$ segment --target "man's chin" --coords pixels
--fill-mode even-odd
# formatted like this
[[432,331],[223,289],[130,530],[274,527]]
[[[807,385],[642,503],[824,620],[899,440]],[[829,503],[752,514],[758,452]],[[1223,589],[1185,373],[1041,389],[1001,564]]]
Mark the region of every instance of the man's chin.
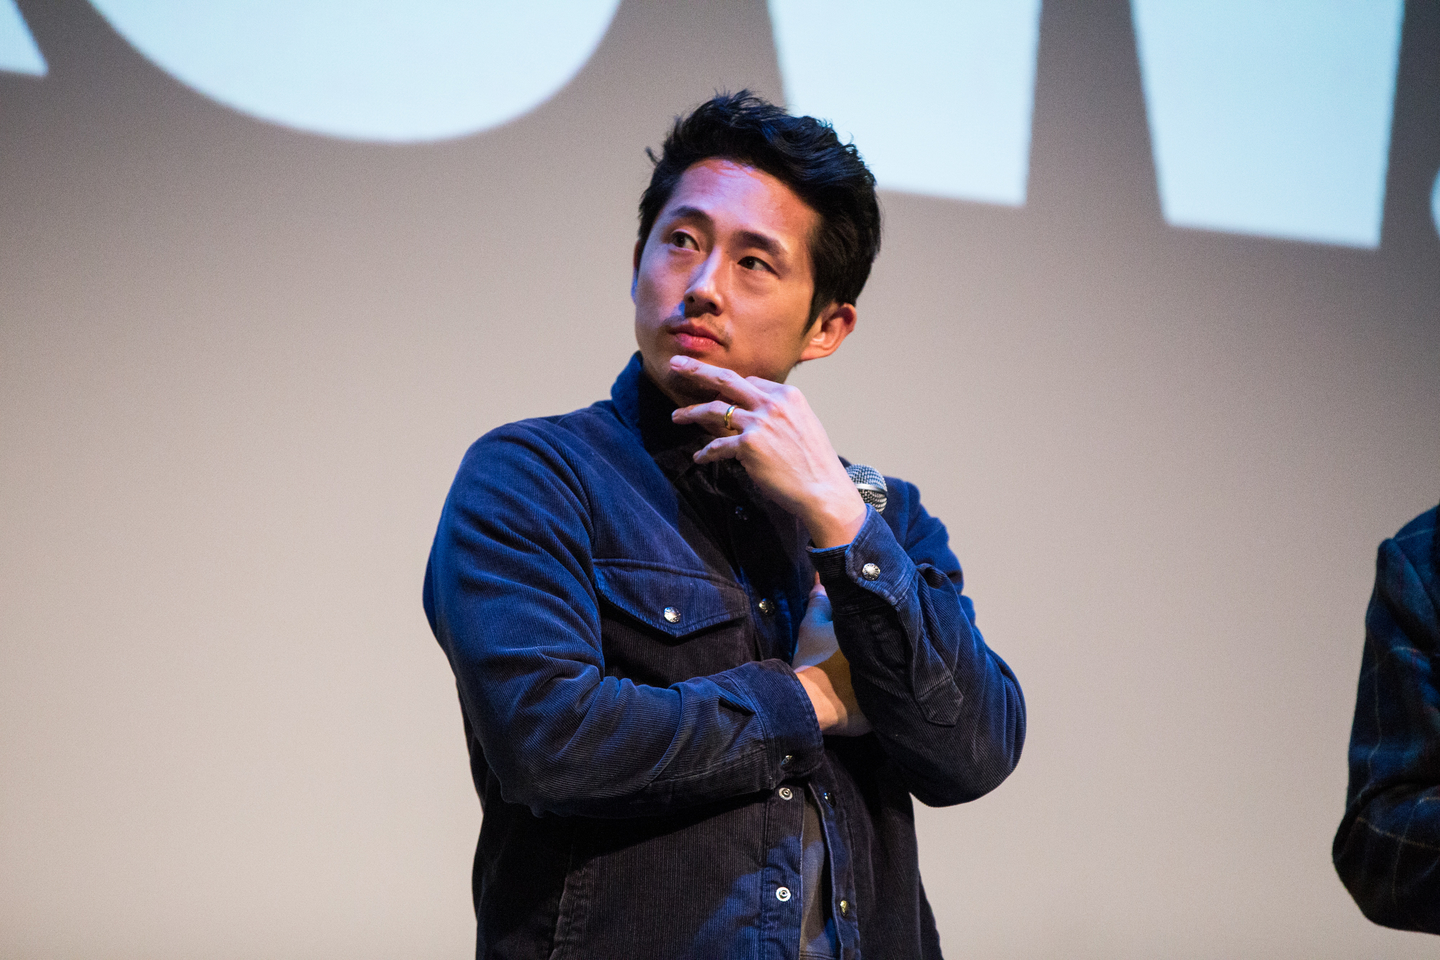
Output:
[[[670,355],[660,358],[661,368],[657,369],[648,359],[644,359],[643,366],[646,374],[657,387],[678,406],[685,406],[712,401],[718,395],[712,390],[706,390],[688,379],[670,369]],[[689,356],[685,353],[676,353],[675,356]]]
[[691,381],[676,373],[667,371],[665,379],[659,384],[662,390],[681,407],[696,404],[705,403],[715,399],[718,395],[715,391],[698,386]]

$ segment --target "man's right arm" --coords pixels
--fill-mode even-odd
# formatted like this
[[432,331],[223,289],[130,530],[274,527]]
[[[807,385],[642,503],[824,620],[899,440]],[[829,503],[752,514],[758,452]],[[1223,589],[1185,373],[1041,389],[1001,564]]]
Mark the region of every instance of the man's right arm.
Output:
[[592,503],[574,463],[534,424],[514,424],[487,435],[468,451],[444,509],[426,574],[426,613],[457,678],[462,704],[506,799],[540,812],[609,817],[650,815],[775,787],[781,780],[810,773],[820,761],[824,747],[808,696],[788,665],[780,661],[753,662],[662,688],[606,676],[601,644],[601,617],[591,569],[593,516],[606,505]]

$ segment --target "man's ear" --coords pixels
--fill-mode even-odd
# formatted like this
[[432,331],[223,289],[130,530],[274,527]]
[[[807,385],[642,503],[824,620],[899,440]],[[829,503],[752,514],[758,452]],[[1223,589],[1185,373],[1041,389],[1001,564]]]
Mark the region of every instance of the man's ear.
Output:
[[853,304],[832,302],[821,311],[806,333],[806,344],[798,360],[805,361],[826,357],[833,353],[853,330],[857,320],[857,311]]
[[638,272],[643,251],[644,241],[637,239],[634,248],[633,256],[632,279],[630,294],[633,303],[636,296],[638,281]]

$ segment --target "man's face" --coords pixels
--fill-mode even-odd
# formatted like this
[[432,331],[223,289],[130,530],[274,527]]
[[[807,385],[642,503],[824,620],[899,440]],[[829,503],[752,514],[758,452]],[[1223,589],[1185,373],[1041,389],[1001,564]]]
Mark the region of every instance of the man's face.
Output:
[[814,276],[807,242],[820,217],[784,183],[767,173],[727,160],[713,158],[698,162],[685,171],[642,246],[637,242],[633,291],[636,337],[648,375],[676,402],[705,400],[670,370],[670,357],[682,354],[747,375],[782,382],[797,361],[827,354],[833,347],[817,353],[811,341],[817,324],[808,323]]

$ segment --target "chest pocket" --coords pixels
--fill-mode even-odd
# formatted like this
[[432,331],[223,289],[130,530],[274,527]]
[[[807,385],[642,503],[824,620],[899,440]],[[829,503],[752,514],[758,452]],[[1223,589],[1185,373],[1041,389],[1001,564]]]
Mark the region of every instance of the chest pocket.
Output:
[[756,643],[749,622],[749,596],[735,583],[704,572],[677,572],[673,567],[635,559],[597,560],[593,563],[597,590],[602,600],[602,644],[607,674],[647,684],[664,685],[719,672],[755,659]]

